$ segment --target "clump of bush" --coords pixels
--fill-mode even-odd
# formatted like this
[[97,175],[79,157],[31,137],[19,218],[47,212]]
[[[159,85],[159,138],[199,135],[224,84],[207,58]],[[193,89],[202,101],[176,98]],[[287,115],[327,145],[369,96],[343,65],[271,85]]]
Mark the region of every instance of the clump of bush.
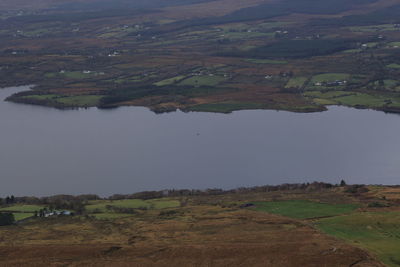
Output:
[[368,204],[368,207],[381,208],[385,207],[389,207],[389,205],[385,203],[379,202],[372,202]]
[[13,214],[11,213],[0,213],[0,226],[2,226],[11,225],[15,223],[15,219]]
[[369,189],[364,185],[350,185],[348,186],[347,186],[344,192],[348,193],[355,194],[365,193],[369,191]]
[[171,217],[180,216],[184,214],[184,212],[179,210],[165,210],[167,211],[162,211],[159,213],[159,217]]

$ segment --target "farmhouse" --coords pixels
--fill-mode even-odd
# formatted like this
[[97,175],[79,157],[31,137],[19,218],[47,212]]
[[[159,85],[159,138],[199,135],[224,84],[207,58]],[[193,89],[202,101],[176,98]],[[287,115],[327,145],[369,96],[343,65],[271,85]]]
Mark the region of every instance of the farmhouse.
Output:
[[56,216],[72,216],[73,214],[72,212],[65,210],[55,210],[51,211],[44,211],[43,216],[44,217],[46,218]]

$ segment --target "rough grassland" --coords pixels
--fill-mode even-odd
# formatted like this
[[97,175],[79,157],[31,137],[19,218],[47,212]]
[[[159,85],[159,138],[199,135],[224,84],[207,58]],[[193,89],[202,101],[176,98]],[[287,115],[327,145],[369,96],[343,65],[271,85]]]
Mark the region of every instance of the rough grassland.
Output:
[[107,213],[98,213],[91,215],[93,216],[97,219],[104,220],[112,220],[120,218],[124,218],[127,217],[132,216],[134,215],[123,213],[114,213],[111,212]]
[[179,201],[173,200],[152,200],[130,199],[125,200],[105,201],[102,200],[89,202],[91,203],[85,207],[88,212],[99,211],[104,212],[108,211],[107,206],[110,206],[120,208],[130,208],[137,209],[141,208],[150,209],[158,209],[178,207],[180,205]]
[[[309,226],[292,219],[261,212],[256,212],[249,210],[234,210],[204,204],[182,207],[180,216],[161,216],[159,211],[148,211],[146,214],[117,219],[111,223],[107,220],[97,220],[68,217],[53,219],[38,219],[20,225],[2,228],[2,238],[0,238],[0,250],[2,265],[9,266],[32,266],[32,263],[40,262],[37,266],[198,266],[315,266],[349,266],[356,262],[362,262],[364,266],[383,266],[363,250],[327,236]],[[332,248],[336,248],[337,252],[332,252]]]

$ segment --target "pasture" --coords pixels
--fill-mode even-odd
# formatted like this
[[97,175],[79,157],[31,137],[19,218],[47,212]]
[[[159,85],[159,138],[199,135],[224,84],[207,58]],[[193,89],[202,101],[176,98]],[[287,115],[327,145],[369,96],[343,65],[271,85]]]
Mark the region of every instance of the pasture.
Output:
[[395,69],[400,69],[400,64],[394,63],[387,65],[388,68]]
[[17,205],[10,206],[2,208],[0,208],[0,211],[7,211],[19,213],[23,213],[27,212],[28,213],[32,213],[36,211],[38,211],[44,207],[45,206],[37,205],[21,205],[17,204]]
[[90,107],[95,106],[99,104],[100,100],[103,96],[101,95],[84,95],[66,96],[51,94],[41,94],[37,95],[30,95],[21,97],[21,99],[27,103],[38,104],[42,103],[50,106],[63,107]]
[[226,78],[222,76],[212,75],[203,75],[199,76],[194,76],[186,79],[180,82],[179,85],[198,86],[215,86],[222,82],[226,80]]
[[319,83],[328,82],[333,82],[339,80],[345,80],[350,78],[350,75],[345,73],[325,73],[323,74],[319,74],[312,77],[311,82],[312,83],[316,83],[321,82]]
[[377,255],[379,259],[389,266],[400,266],[400,229],[399,225],[400,219],[400,212],[396,211],[386,212],[359,212],[348,215],[322,219],[316,224],[319,229],[328,234],[347,241],[356,246],[365,248]]
[[162,80],[158,82],[154,83],[154,85],[159,86],[164,86],[173,84],[177,83],[182,80],[186,78],[187,77],[183,75],[179,75],[179,76],[174,77]]
[[34,213],[13,213],[15,220],[15,221],[19,222],[18,221],[26,219],[34,216]]
[[286,85],[285,88],[301,88],[305,83],[308,79],[307,77],[294,77],[290,79]]
[[335,104],[338,105],[342,105],[352,107],[363,108],[367,108],[383,109],[388,107],[391,108],[395,108],[400,107],[400,97],[397,96],[390,93],[382,94],[371,93],[367,93],[340,91],[326,91],[328,92],[320,91],[305,92],[304,94],[306,97],[310,97],[315,103],[323,103],[331,105]]
[[323,217],[327,217],[350,213],[357,209],[359,206],[355,204],[330,204],[326,203],[316,202],[305,200],[292,200],[288,201],[283,201],[261,202],[254,202],[255,206],[254,210],[266,212],[280,215],[298,219],[307,219]]

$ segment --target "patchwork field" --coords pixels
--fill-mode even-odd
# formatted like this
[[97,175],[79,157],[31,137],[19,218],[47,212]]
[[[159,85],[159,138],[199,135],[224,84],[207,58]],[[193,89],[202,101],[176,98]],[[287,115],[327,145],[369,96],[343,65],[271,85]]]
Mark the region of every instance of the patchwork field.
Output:
[[[31,91],[15,94],[6,100],[16,102],[62,108],[92,107],[109,108],[125,105],[145,106],[156,112],[168,112],[176,109],[227,113],[244,109],[272,109],[299,112],[324,111],[327,105],[339,104],[357,108],[369,108],[390,112],[399,112],[399,85],[392,82],[398,80],[400,59],[397,54],[400,41],[400,23],[398,16],[400,5],[393,0],[361,0],[341,1],[325,0],[311,7],[308,0],[292,0],[270,1],[214,0],[132,1],[116,0],[111,4],[106,1],[92,0],[73,1],[68,5],[63,1],[41,1],[33,11],[17,9],[32,5],[23,0],[13,3],[9,0],[0,13],[2,20],[0,27],[0,87],[31,84],[37,85]],[[323,92],[345,91],[353,94],[336,99],[310,96],[309,91]]]

